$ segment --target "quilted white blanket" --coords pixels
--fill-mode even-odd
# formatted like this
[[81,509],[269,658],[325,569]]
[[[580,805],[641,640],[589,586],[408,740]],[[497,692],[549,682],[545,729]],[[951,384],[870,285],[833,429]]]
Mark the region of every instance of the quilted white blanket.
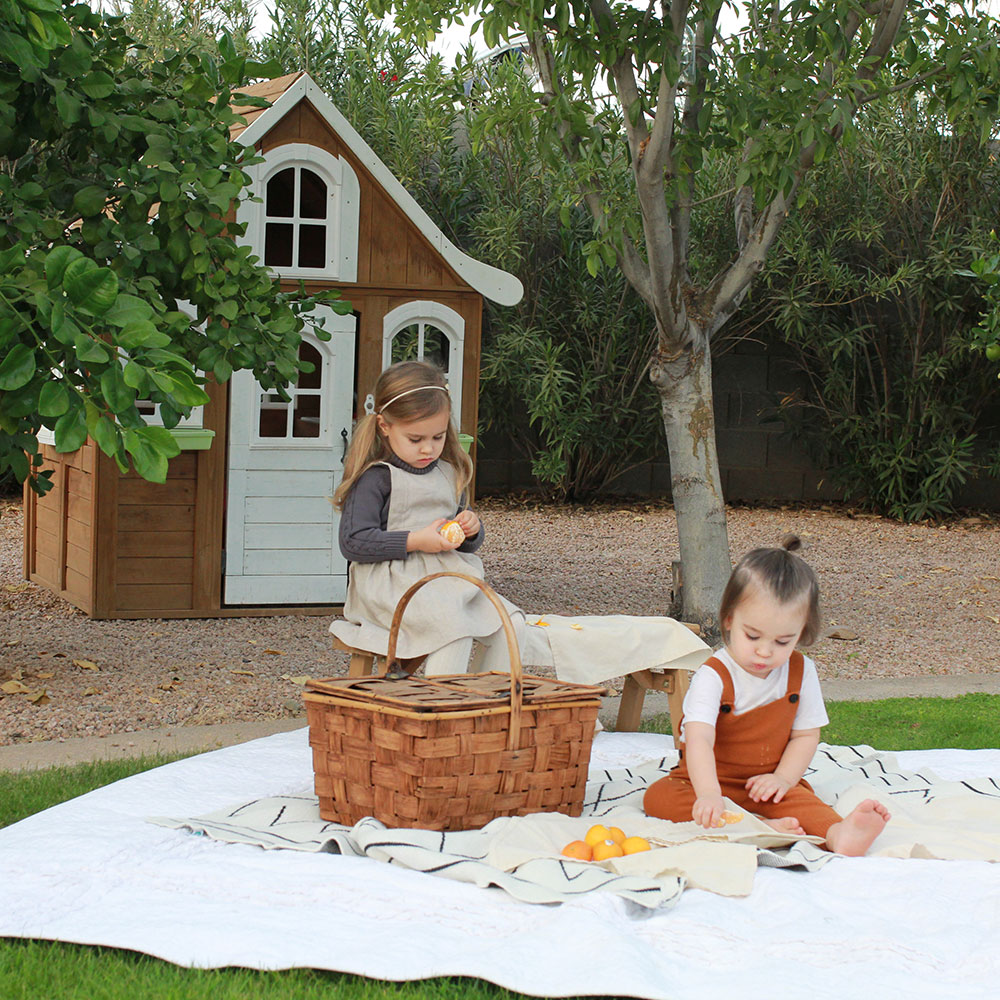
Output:
[[[206,816],[255,798],[300,794],[312,784],[305,729],[177,762],[90,793],[0,831],[0,935],[44,938],[131,948],[187,966],[320,967],[396,981],[448,974],[477,976],[521,992],[538,996],[623,995],[658,999],[772,995],[778,982],[785,997],[838,998],[857,995],[958,1000],[995,997],[1000,976],[1000,866],[981,860],[928,860],[934,854],[968,858],[992,856],[997,840],[979,816],[968,823],[959,813],[932,831],[909,804],[949,795],[991,815],[1000,792],[1000,750],[899,753],[894,762],[874,757],[865,777],[873,787],[895,785],[889,807],[900,816],[918,815],[921,849],[904,823],[880,848],[892,857],[834,858],[813,873],[760,867],[745,897],[687,888],[672,906],[642,907],[619,894],[586,893],[554,906],[522,902],[507,893],[354,856],[233,844],[145,822],[150,815]],[[667,754],[668,739],[648,734],[599,734],[594,743],[594,767],[618,773]],[[828,791],[848,797],[861,793],[853,772],[847,787]],[[888,777],[893,764],[908,775],[905,789]]]

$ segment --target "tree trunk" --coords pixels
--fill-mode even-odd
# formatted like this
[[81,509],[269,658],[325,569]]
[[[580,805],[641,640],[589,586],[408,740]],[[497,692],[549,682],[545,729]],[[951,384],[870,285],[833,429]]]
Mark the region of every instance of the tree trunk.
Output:
[[709,350],[685,349],[676,357],[654,356],[649,377],[659,391],[670,464],[673,499],[677,519],[681,564],[682,620],[699,623],[711,635],[718,635],[717,613],[722,593],[731,571],[726,517],[717,456]]

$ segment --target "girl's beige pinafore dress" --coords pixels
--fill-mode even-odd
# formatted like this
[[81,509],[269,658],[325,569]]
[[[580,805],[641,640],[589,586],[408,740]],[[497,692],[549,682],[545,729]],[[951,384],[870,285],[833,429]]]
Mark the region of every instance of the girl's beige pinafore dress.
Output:
[[[360,631],[351,629],[351,644],[384,655],[387,649],[390,624],[399,599],[412,584],[426,575],[449,570],[484,579],[483,564],[476,554],[454,550],[438,553],[410,552],[406,558],[369,563],[351,563],[344,612],[346,621],[362,626]],[[403,615],[397,646],[397,657],[406,658],[427,655],[458,639],[490,635],[503,625],[495,608],[476,586],[458,579],[438,579],[426,585],[413,596]],[[422,475],[411,474],[386,462],[392,483],[387,522],[387,531],[415,531],[438,519],[453,517],[457,502],[455,470],[449,464],[440,460],[434,468]],[[501,597],[509,613],[517,612],[517,607]],[[336,633],[336,621],[330,630]]]

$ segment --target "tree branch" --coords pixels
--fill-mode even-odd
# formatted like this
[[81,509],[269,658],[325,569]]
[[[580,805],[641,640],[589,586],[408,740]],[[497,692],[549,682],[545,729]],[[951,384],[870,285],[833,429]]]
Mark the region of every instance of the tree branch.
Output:
[[[564,89],[556,71],[554,55],[548,37],[542,32],[534,32],[529,37],[529,44],[538,70],[543,93],[540,99],[543,106],[550,107],[557,99]],[[649,269],[624,230],[621,234],[622,246],[621,251],[615,250],[618,264],[626,278],[652,309],[653,302]],[[608,230],[607,217],[603,209],[601,188],[591,171],[587,186],[580,182],[581,195],[600,231],[605,234]],[[581,161],[579,136],[574,135],[567,122],[561,116],[557,116],[556,132],[564,152],[571,162],[577,163]]]

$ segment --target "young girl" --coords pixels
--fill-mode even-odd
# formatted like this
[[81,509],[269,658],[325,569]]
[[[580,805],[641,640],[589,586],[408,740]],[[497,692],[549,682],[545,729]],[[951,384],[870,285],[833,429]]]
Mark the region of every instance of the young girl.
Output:
[[[443,373],[425,362],[409,361],[394,364],[381,374],[374,389],[374,412],[359,420],[346,458],[343,478],[334,495],[334,506],[342,511],[339,532],[341,552],[351,562],[343,622],[334,622],[330,630],[349,644],[385,654],[391,620],[400,597],[417,579],[441,571],[455,571],[483,579],[483,568],[477,552],[485,534],[478,516],[464,506],[464,492],[472,476],[472,462],[460,446],[451,415],[451,401]],[[404,611],[397,643],[397,658],[407,662],[427,656],[426,674],[465,673],[475,637],[485,646],[485,652],[476,669],[509,671],[509,655],[498,612],[479,589],[465,581],[443,578],[418,590]],[[452,542],[437,530],[450,518],[459,522],[465,540]],[[520,638],[524,623],[523,612],[504,601]]]
[[815,664],[795,649],[797,642],[807,646],[815,640],[819,627],[818,583],[814,572],[794,551],[801,546],[798,537],[788,535],[781,548],[758,548],[745,555],[735,568],[723,594],[719,615],[725,645],[696,672],[682,706],[680,763],[671,773],[648,788],[643,803],[648,815],[679,822],[693,820],[708,829],[721,825],[725,796],[782,832],[823,836],[828,850],[850,856],[863,856],[891,816],[877,800],[865,800],[844,818],[820,800],[803,777],[818,746],[821,726],[828,723]]

